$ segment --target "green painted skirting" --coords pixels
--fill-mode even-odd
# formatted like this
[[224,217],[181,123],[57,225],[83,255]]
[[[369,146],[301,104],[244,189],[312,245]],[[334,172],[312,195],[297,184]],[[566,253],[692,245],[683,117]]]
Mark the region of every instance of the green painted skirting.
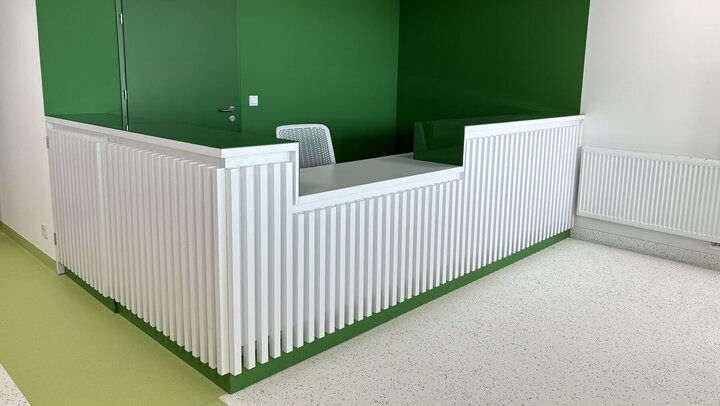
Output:
[[118,313],[118,309],[119,303],[112,299],[103,295],[98,291],[88,284],[77,275],[67,268],[65,268],[65,272],[64,274],[81,287],[114,313]]
[[[570,237],[570,229],[516,253],[426,292],[343,328],[294,350],[264,364],[259,364],[251,370],[244,369],[240,375],[234,376],[229,374],[222,376],[162,333],[134,314],[127,308],[114,301],[115,311],[128,320],[210,380],[229,393],[234,393],[253,384],[350,339],[416,308],[516,262]],[[65,273],[100,301],[109,300],[70,272]],[[111,305],[102,302],[112,310]]]
[[25,250],[42,263],[53,271],[56,269],[56,261],[49,256],[7,225],[1,222],[0,223],[0,230],[13,240]]

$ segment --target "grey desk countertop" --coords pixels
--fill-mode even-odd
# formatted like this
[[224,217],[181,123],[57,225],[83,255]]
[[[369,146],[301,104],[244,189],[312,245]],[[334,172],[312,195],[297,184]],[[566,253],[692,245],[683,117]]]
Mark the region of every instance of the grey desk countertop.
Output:
[[430,174],[435,172],[461,168],[456,166],[412,159],[412,154],[400,154],[339,164],[301,169],[299,175],[299,196],[305,196],[350,188],[354,188],[365,185],[369,185],[411,177]]

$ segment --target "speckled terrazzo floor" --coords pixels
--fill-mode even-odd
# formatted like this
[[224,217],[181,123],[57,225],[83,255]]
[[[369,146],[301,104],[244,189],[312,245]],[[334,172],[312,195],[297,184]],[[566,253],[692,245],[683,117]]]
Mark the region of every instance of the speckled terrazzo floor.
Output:
[[0,406],[25,406],[29,405],[26,399],[4,368],[0,364]]
[[720,272],[576,240],[568,240],[418,309],[235,394],[220,398],[230,405],[338,405],[388,404],[392,405],[473,404],[595,404],[599,405],[658,404],[720,404]]

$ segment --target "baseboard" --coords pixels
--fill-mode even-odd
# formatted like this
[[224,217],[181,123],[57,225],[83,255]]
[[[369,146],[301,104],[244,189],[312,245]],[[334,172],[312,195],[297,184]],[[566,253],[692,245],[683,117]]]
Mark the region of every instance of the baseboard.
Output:
[[26,251],[38,260],[44,265],[54,271],[56,270],[56,261],[49,256],[6,224],[0,221],[0,232],[4,233],[19,245]]
[[71,270],[65,267],[64,271],[64,275],[71,279],[74,282],[97,299],[97,300],[114,313],[119,313],[119,305],[116,301],[109,297],[105,296],[88,284],[77,275]]
[[[220,375],[213,369],[122,305],[104,296],[88,285],[70,271],[65,272],[77,283],[112,310],[114,306],[115,311],[218,386],[230,394],[234,393],[331,348],[366,332],[382,324],[499,270],[570,237],[570,229],[525,249],[428,291],[343,328],[294,350],[271,360],[264,364],[259,364],[251,370],[244,369],[240,375]],[[114,305],[108,305],[106,301],[112,301]]]
[[646,240],[625,235],[618,234],[581,227],[576,226],[571,231],[571,237],[577,239],[623,249],[647,255],[654,256],[674,261],[716,270],[720,270],[720,249],[717,255],[705,252],[701,252],[682,247]]

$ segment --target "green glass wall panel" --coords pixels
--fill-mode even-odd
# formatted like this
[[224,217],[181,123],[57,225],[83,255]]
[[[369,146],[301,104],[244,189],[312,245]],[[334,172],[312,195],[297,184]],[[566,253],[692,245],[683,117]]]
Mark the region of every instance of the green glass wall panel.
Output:
[[536,113],[520,113],[516,114],[442,120],[415,122],[414,131],[413,159],[461,166],[464,162],[465,130],[466,126],[474,126],[490,124],[543,119],[566,116],[575,113]]
[[121,114],[121,93],[115,4],[115,0],[37,0],[37,13],[44,100],[46,114],[91,113]]
[[[391,154],[395,152],[398,46],[399,0],[312,0],[300,1],[266,0],[239,0],[239,21],[243,133],[274,136],[276,127],[285,124],[319,123],[328,125],[332,134],[337,160],[344,161]],[[260,107],[248,107],[248,95],[260,95]]]
[[398,102],[397,118],[399,150],[410,151],[413,145],[413,126],[414,122],[524,113],[565,111],[578,114],[580,107],[584,59],[589,6],[589,0],[449,0],[441,2],[434,0],[401,0]]

